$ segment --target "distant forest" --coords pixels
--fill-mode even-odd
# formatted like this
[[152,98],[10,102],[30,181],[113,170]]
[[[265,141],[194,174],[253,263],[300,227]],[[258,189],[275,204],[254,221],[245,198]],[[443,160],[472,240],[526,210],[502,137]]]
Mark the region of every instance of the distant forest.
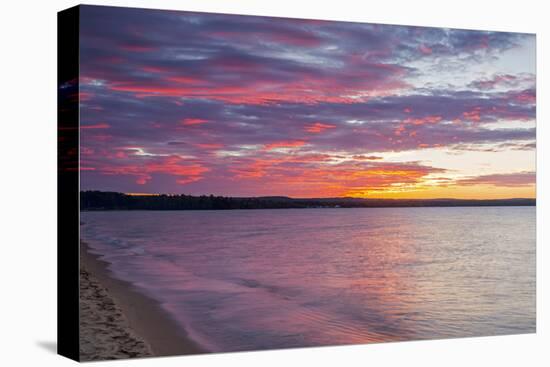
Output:
[[346,208],[391,207],[445,207],[468,206],[536,206],[536,199],[507,199],[485,200],[437,199],[380,199],[358,198],[293,198],[276,196],[270,197],[232,197],[214,196],[168,195],[164,194],[154,195],[128,195],[123,193],[95,191],[80,191],[80,210],[220,210],[243,209],[273,209],[296,208]]

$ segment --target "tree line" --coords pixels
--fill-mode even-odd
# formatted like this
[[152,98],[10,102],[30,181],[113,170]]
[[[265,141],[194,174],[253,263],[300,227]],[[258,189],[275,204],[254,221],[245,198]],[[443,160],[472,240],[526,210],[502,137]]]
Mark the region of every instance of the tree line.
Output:
[[379,199],[357,198],[315,198],[303,199],[278,196],[266,197],[231,197],[208,195],[195,196],[191,195],[169,195],[165,194],[151,195],[131,195],[115,192],[91,191],[80,191],[80,210],[220,210],[243,209],[273,209],[296,208],[347,208],[370,207],[419,207],[436,206],[440,207],[461,206],[531,206],[536,205],[536,199],[506,199],[484,200],[432,199]]

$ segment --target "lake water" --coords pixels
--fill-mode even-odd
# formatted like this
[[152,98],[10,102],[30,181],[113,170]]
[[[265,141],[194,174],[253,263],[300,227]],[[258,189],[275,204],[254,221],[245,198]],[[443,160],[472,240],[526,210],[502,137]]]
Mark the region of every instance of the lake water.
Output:
[[276,210],[81,212],[82,237],[96,253],[109,263],[114,276],[135,284],[141,291],[160,302],[162,306],[190,336],[210,351],[230,351],[363,343],[387,341],[525,333],[535,332],[535,207],[455,207],[445,208],[280,209]]

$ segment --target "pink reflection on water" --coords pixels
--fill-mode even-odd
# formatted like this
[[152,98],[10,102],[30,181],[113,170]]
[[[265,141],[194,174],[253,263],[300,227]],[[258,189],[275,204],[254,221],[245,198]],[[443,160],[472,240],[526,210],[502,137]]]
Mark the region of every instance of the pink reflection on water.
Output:
[[84,213],[83,237],[108,261],[115,276],[130,281],[159,302],[182,328],[205,347],[214,351],[225,351],[365,343],[387,341],[498,334],[534,331],[534,208],[405,208],[407,209],[213,211],[207,212],[140,212]]

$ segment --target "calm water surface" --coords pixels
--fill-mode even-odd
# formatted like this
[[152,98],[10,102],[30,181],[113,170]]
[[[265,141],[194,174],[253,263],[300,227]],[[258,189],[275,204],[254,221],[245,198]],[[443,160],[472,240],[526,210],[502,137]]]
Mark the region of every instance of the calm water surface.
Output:
[[82,212],[82,238],[108,263],[115,276],[135,284],[141,291],[160,302],[162,306],[190,336],[211,351],[224,351],[362,343],[386,341],[535,332],[535,207],[476,207],[471,208],[401,208],[198,211],[160,211]]

